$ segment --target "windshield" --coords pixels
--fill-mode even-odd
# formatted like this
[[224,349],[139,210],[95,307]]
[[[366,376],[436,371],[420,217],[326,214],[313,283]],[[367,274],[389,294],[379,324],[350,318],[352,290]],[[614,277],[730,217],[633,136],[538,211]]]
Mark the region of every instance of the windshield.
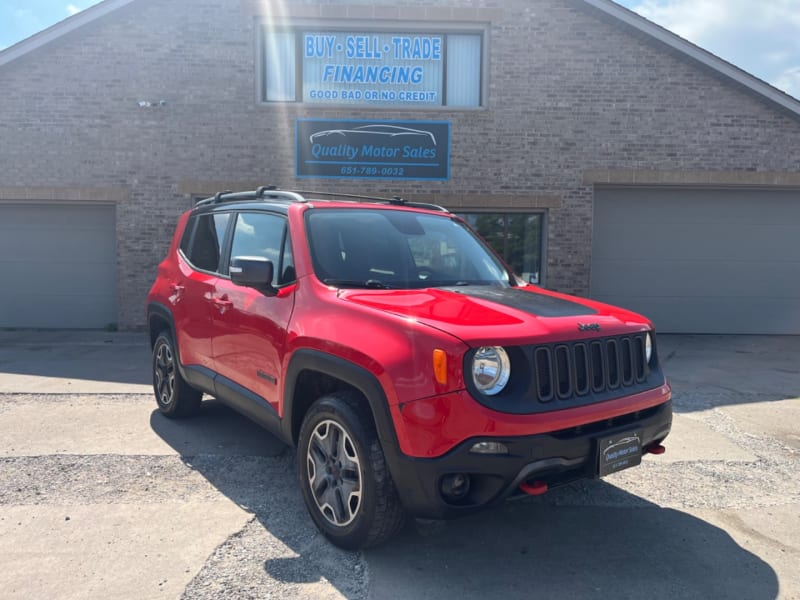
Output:
[[402,289],[462,285],[482,285],[509,286],[509,275],[503,265],[467,227],[448,216],[378,209],[325,209],[309,211],[306,216],[308,235],[314,268],[318,278],[325,283],[339,287],[357,287]]

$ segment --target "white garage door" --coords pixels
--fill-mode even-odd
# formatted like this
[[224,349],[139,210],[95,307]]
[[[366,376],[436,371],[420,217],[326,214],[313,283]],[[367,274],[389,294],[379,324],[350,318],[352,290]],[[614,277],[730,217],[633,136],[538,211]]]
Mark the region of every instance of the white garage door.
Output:
[[116,255],[115,210],[114,205],[76,205],[0,204],[0,279],[3,289],[0,299],[0,327],[27,328],[102,328],[116,321]]
[[592,253],[591,296],[602,301],[627,307],[648,316],[662,332],[693,333],[800,334],[800,191],[713,189],[626,189],[596,189],[595,197]]

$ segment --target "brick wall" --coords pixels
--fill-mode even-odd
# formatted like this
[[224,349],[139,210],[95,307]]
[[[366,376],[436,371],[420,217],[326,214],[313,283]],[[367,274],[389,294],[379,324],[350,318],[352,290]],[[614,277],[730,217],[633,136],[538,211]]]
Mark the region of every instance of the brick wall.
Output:
[[[145,295],[168,243],[176,216],[190,205],[190,182],[252,182],[405,195],[437,194],[436,200],[487,195],[499,207],[556,198],[549,203],[547,286],[569,292],[587,293],[591,250],[592,188],[583,175],[588,171],[751,172],[790,173],[800,171],[800,122],[733,84],[617,24],[602,19],[575,0],[320,2],[283,2],[291,14],[361,17],[385,14],[407,20],[491,20],[488,108],[480,111],[369,111],[259,104],[256,99],[256,19],[262,3],[234,0],[138,0],[0,68],[0,187],[112,188],[129,190],[117,200],[120,325],[126,328],[143,324]],[[295,117],[448,120],[452,123],[451,181],[444,182],[294,181],[293,126]]]

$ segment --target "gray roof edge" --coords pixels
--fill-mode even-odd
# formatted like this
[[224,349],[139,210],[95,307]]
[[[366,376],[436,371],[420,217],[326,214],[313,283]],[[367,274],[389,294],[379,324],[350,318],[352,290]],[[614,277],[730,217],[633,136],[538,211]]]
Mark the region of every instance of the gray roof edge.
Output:
[[683,38],[628,9],[610,0],[580,0],[584,3],[636,29],[747,88],[770,101],[800,117],[800,101],[764,81],[707,51]]
[[49,43],[70,32],[110,13],[136,0],[103,0],[97,4],[81,11],[59,22],[54,25],[23,40],[5,49],[0,52],[0,66],[7,64]]

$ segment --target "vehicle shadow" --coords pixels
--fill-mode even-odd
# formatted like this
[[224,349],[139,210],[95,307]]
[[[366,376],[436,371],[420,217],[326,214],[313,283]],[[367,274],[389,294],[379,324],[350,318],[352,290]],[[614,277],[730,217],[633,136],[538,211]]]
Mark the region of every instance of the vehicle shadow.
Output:
[[222,494],[254,515],[254,519],[215,551],[184,592],[186,599],[214,589],[217,598],[260,597],[267,592],[276,597],[344,597],[352,600],[470,598],[647,598],[651,599],[702,598],[774,599],[779,591],[777,575],[768,564],[736,543],[725,531],[691,514],[658,506],[603,481],[591,481],[552,491],[545,496],[509,502],[498,508],[456,521],[411,524],[390,544],[358,554],[341,551],[329,544],[310,523],[297,483],[292,451],[261,429],[216,401],[207,401],[198,417],[183,421],[170,421],[155,411],[151,416],[151,428],[178,453],[187,466],[198,472]]
[[[737,544],[724,530],[685,512],[658,507],[605,482],[596,481],[551,492],[553,496],[507,503],[497,510],[444,524],[440,533],[421,539],[417,532],[407,532],[392,545],[367,552],[370,573],[369,600],[396,599],[435,599],[445,595],[465,600],[493,597],[518,598],[536,597],[581,599],[602,598],[647,598],[653,600],[728,598],[773,599],[779,595],[778,576],[769,564]],[[602,496],[606,505],[593,505],[595,496]]]
[[[3,380],[3,392],[24,393],[34,392],[49,393],[140,393],[152,384],[152,375],[150,371],[150,350],[146,334],[74,330],[0,331],[0,374],[10,375]],[[64,385],[69,379],[70,387]]]

